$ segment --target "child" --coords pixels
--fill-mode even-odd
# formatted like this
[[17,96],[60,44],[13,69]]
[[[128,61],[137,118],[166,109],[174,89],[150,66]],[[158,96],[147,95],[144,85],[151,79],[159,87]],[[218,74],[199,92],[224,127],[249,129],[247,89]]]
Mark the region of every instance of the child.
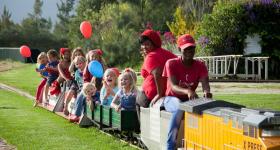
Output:
[[118,90],[117,81],[117,79],[119,75],[119,72],[117,68],[110,68],[106,70],[103,77],[103,85],[100,92],[100,96],[101,104],[103,105],[110,106],[114,96],[115,96],[115,92],[116,94]]
[[50,92],[51,95],[55,95],[54,94],[58,95],[60,92],[60,83],[62,83],[64,81],[68,81],[68,84],[70,83],[71,84],[70,80],[71,82],[73,78],[71,75],[69,71],[69,67],[71,62],[71,50],[68,48],[61,48],[60,50],[60,54],[61,60],[58,65],[59,76],[57,80],[54,82],[52,86],[54,87]]
[[69,67],[69,73],[70,71],[73,75],[77,69],[75,66],[75,63],[72,61],[78,56],[86,57],[85,56],[83,50],[82,51],[81,47],[78,47],[74,49],[72,53],[71,59],[71,63]]
[[76,105],[76,111],[74,116],[69,118],[70,122],[78,122],[83,111],[85,113],[87,108],[86,106],[86,102],[90,107],[92,111],[93,109],[94,104],[99,103],[100,100],[99,99],[100,95],[95,86],[93,83],[84,83],[82,90],[83,98],[82,100],[76,102],[79,102]]
[[66,96],[64,106],[64,114],[67,115],[68,115],[67,106],[69,102],[72,98],[74,96],[76,97],[79,92],[82,88],[83,84],[83,71],[86,65],[86,59],[82,56],[77,56],[73,61],[77,69],[75,72],[74,76],[75,82],[74,80],[74,84],[72,84],[70,90]]
[[37,60],[37,64],[38,68],[36,68],[36,71],[39,72],[41,77],[43,78],[37,88],[36,95],[36,99],[33,106],[35,107],[40,103],[42,102],[42,95],[43,89],[46,83],[48,75],[48,72],[44,71],[43,71],[46,66],[48,62],[48,58],[46,53],[44,52],[42,52],[38,55]]
[[[91,75],[88,69],[88,65],[90,61],[96,60],[100,62],[103,66],[103,68],[105,71],[104,62],[102,58],[102,50],[98,49],[95,50],[90,50],[87,54],[86,59],[87,57],[87,64],[83,72],[83,79],[84,83],[88,83],[89,82],[94,84],[97,90],[97,91],[101,91],[100,90],[102,86],[102,78],[96,78]],[[82,107],[83,101],[85,98],[84,94],[80,93],[79,93],[75,102],[76,106],[77,106],[75,111],[75,115],[74,119],[73,119],[69,121],[74,121],[80,116],[81,116],[82,111]]]
[[[86,98],[86,101],[87,103],[90,107],[93,112],[93,105],[99,103],[100,103],[100,98],[99,100],[100,95],[95,86],[93,83],[85,83],[82,90],[83,93]],[[84,112],[86,112],[86,107],[84,107]]]
[[48,103],[48,99],[47,95],[48,97],[49,88],[54,81],[58,78],[58,67],[57,67],[59,62],[58,59],[59,61],[59,56],[57,52],[53,49],[52,49],[48,51],[47,54],[48,59],[49,63],[47,65],[45,69],[43,69],[43,70],[48,72],[47,83],[45,86],[44,95],[45,93],[44,102],[45,107]]
[[103,59],[102,56],[103,52],[101,51],[103,50],[97,49],[93,50],[90,50],[87,54],[86,59],[87,57],[87,65],[83,73],[84,82],[90,82],[95,83],[95,85],[97,89],[97,91],[100,91],[102,86],[102,78],[96,78],[91,75],[88,69],[88,65],[91,61],[95,60],[99,61],[102,65],[103,66],[103,70],[106,70],[105,64]]
[[115,96],[111,104],[111,107],[115,109],[115,110],[119,112],[122,109],[131,110],[135,110],[136,108],[135,103],[138,90],[137,91],[136,83],[137,77],[135,73],[132,69],[128,68],[124,70],[120,77],[120,89]]

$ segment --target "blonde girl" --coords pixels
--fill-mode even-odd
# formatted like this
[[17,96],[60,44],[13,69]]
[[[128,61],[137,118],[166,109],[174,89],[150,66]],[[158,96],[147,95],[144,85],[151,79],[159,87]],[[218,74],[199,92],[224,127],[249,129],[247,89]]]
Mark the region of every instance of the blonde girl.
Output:
[[74,65],[73,60],[78,56],[86,57],[85,56],[85,55],[81,47],[78,47],[74,49],[72,53],[71,59],[71,63],[69,67],[69,72],[73,73],[78,69],[75,67],[75,63]]
[[48,58],[46,53],[44,52],[42,52],[38,55],[37,60],[37,66],[36,70],[40,75],[43,78],[39,84],[37,88],[36,94],[36,98],[33,106],[35,107],[39,104],[37,103],[42,103],[42,98],[43,90],[47,80],[48,74],[48,72],[46,71],[44,71],[44,69],[46,66],[48,62]]
[[94,104],[101,102],[99,100],[100,95],[95,86],[93,83],[84,83],[83,85],[82,92],[80,94],[84,96],[80,97],[80,100],[77,100],[76,103],[76,108],[75,115],[74,115],[69,118],[70,122],[78,122],[81,115],[87,111],[86,109],[87,109],[86,105],[87,103],[90,107],[92,111],[94,107],[93,108]]
[[120,76],[119,81],[120,89],[116,94],[111,104],[111,107],[115,109],[116,111],[120,111],[121,109],[130,110],[135,110],[135,105],[137,93],[138,91],[136,85],[137,77],[135,71],[130,68],[128,68],[124,70]]
[[105,72],[103,78],[103,85],[100,92],[100,100],[102,105],[110,106],[113,99],[119,88],[118,87],[118,80],[119,72],[117,68],[108,68]]
[[77,56],[73,61],[74,64],[77,69],[74,74],[74,81],[70,88],[69,92],[66,95],[64,106],[64,114],[67,115],[69,114],[68,109],[67,111],[69,101],[71,100],[74,95],[75,98],[81,89],[82,89],[83,85],[83,78],[82,74],[84,69],[86,65],[86,59],[82,56]]

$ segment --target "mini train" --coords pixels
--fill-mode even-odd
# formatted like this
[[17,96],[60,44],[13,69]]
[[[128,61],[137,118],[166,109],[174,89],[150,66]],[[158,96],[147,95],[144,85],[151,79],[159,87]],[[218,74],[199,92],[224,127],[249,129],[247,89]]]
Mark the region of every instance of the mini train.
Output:
[[[244,106],[220,100],[199,99],[195,100],[189,101],[180,104],[180,109],[185,111],[185,115],[178,133],[177,142],[177,147],[182,149],[191,150],[280,150],[280,111],[249,109]],[[168,127],[171,116],[171,113],[167,112],[160,108],[141,108],[141,113],[140,117],[141,125],[139,124],[136,111],[121,110],[120,112],[117,112],[113,109],[107,106],[96,104],[92,112],[89,105],[86,111],[79,123],[80,127],[96,126],[101,130],[108,132],[136,145],[142,149],[148,149],[155,150],[160,149],[165,150],[168,132]],[[64,94],[67,90],[66,84],[64,84],[62,93],[58,96],[50,96],[49,106],[40,106],[65,117],[62,112],[64,98]],[[139,133],[139,128],[141,129],[141,133]]]

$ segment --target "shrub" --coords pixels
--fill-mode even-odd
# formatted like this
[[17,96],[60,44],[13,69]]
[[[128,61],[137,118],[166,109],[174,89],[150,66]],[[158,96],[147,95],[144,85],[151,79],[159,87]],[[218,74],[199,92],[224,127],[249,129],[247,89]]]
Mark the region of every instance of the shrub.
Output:
[[203,37],[208,39],[207,44],[202,44],[199,42],[198,46],[197,50],[199,55],[215,55],[238,54],[243,54],[244,47],[246,43],[244,43],[246,36],[249,35],[258,34],[261,38],[260,44],[262,48],[262,53],[257,56],[270,56],[270,64],[269,73],[279,77],[279,70],[280,62],[279,64],[280,56],[280,19],[276,18],[280,18],[280,3],[276,1],[274,2],[271,0],[259,0],[261,1],[256,1],[233,3],[217,3],[214,7],[212,14],[205,15],[202,21],[197,30],[196,38],[200,42]]

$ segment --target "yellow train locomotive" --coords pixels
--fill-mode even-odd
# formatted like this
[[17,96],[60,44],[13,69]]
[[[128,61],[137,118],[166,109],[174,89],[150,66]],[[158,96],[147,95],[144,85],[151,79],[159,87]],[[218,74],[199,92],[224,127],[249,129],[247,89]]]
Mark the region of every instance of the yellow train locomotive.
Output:
[[180,109],[185,110],[184,129],[184,148],[188,150],[280,150],[280,111],[270,111],[250,109],[243,107],[243,106],[223,101],[201,100],[195,100],[180,104]]

